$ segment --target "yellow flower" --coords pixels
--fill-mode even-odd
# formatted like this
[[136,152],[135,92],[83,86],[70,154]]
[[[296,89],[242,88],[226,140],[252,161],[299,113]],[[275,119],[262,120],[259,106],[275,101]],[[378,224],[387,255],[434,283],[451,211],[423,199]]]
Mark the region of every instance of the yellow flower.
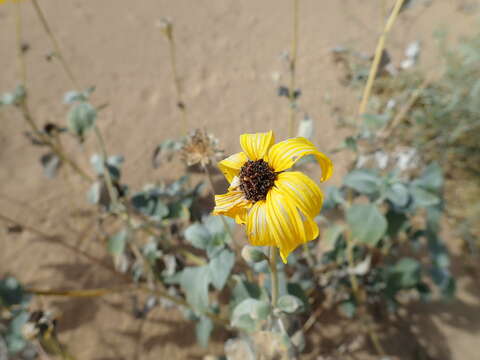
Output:
[[215,207],[212,214],[232,217],[240,224],[245,224],[249,242],[255,246],[275,246],[279,248],[282,259],[286,264],[288,255],[299,245],[314,239],[319,235],[319,228],[313,219],[320,212],[324,196],[317,184],[302,172],[294,171],[285,172],[305,155],[313,155],[321,166],[322,172],[321,181],[325,181],[331,176],[333,169],[332,161],[317,149],[310,141],[301,137],[288,139],[274,145],[274,136],[272,131],[267,133],[246,134],[240,135],[240,143],[243,151],[230,156],[219,163],[219,167],[230,184],[227,194],[215,196]]

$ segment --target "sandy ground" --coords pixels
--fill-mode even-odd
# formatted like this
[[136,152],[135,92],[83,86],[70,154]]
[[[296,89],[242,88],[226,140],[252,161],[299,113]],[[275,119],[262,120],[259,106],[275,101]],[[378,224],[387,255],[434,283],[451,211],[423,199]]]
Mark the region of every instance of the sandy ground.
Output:
[[[288,105],[276,95],[276,73],[287,83],[286,68],[280,55],[291,46],[291,2],[270,0],[257,1],[219,0],[142,0],[62,1],[42,0],[41,5],[83,89],[94,84],[97,88],[93,99],[96,104],[109,103],[97,122],[105,134],[109,153],[125,155],[124,180],[137,190],[145,183],[174,177],[181,168],[153,170],[149,158],[157,143],[181,135],[180,117],[175,106],[167,43],[156,25],[161,17],[173,19],[177,43],[179,72],[182,76],[190,128],[205,127],[220,139],[227,153],[238,150],[238,134],[274,129],[279,139],[287,136]],[[373,51],[383,19],[381,0],[301,0],[298,84],[303,92],[301,104],[315,121],[315,143],[327,152],[341,142],[341,134],[336,128],[325,98],[353,113],[359,104],[355,93],[339,85],[337,72],[331,61],[330,50],[338,45],[348,45],[369,53]],[[197,359],[208,353],[221,354],[223,335],[217,335],[207,351],[196,346],[193,328],[179,313],[157,308],[146,321],[132,319],[130,300],[116,294],[102,299],[64,300],[43,300],[63,311],[59,334],[78,359]],[[93,223],[78,213],[92,208],[84,200],[87,184],[71,173],[49,180],[42,175],[38,159],[42,151],[31,146],[22,134],[27,128],[14,108],[0,111],[0,212],[50,234],[59,235],[68,242],[109,261],[97,239],[90,233]],[[90,264],[67,249],[44,241],[28,232],[13,236],[2,229],[0,236],[0,274],[11,273],[29,285],[44,288],[79,288],[115,285],[109,273]],[[416,307],[416,317],[422,318],[418,331],[433,343],[439,359],[476,360],[480,328],[478,291],[467,278],[461,278],[459,300],[453,305],[437,304]],[[24,39],[27,44],[28,85],[32,111],[39,125],[51,121],[64,124],[67,108],[62,102],[63,94],[73,88],[56,61],[45,61],[52,47],[30,5],[26,2],[21,5],[24,22]],[[423,46],[421,67],[436,63],[431,33],[441,25],[448,26],[453,39],[462,34],[469,34],[477,23],[474,16],[456,10],[467,1],[435,0],[429,9],[418,6],[401,16],[389,40],[389,46],[396,62],[407,43],[421,39]],[[12,4],[0,5],[0,91],[9,91],[18,83],[15,50],[15,18]],[[82,148],[72,141],[66,144],[84,168],[88,168],[89,155],[97,151],[93,139],[88,139]],[[333,155],[337,171],[331,183],[339,183],[346,162],[342,155]],[[401,344],[391,344],[392,349],[402,348]]]

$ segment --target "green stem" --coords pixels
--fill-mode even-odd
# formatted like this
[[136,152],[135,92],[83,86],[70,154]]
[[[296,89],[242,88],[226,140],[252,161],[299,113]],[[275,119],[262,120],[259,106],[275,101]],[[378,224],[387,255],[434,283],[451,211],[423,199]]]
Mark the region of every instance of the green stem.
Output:
[[269,264],[271,275],[271,301],[272,307],[276,307],[277,302],[278,298],[278,291],[279,285],[278,278],[277,265],[277,261],[276,257],[277,249],[274,245],[270,249]]
[[72,83],[76,90],[80,90],[79,85],[72,71],[64,57],[62,53],[58,42],[50,27],[50,26],[37,0],[31,0],[32,4],[45,32],[50,39],[55,50],[55,54],[58,58],[68,77]]

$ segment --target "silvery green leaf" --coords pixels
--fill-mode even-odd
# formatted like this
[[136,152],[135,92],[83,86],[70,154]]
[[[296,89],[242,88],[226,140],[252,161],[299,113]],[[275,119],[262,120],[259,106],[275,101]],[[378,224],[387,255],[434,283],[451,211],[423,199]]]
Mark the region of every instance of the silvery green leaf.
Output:
[[309,139],[311,139],[313,135],[314,129],[314,123],[312,119],[308,117],[305,117],[299,122],[297,134],[298,137],[303,137]]
[[357,305],[356,304],[353,300],[347,300],[343,302],[342,302],[339,307],[341,312],[346,316],[349,318],[353,318],[356,312]]
[[25,292],[23,287],[14,277],[8,276],[7,277],[0,279],[0,304],[4,305],[9,307],[15,305],[26,306],[30,300],[30,295]]
[[194,223],[188,227],[185,231],[184,235],[186,240],[195,247],[200,249],[205,250],[212,239],[211,235],[207,228],[202,224],[198,223]]
[[213,323],[211,319],[205,316],[201,316],[199,321],[196,323],[195,328],[195,333],[197,337],[197,340],[200,345],[201,346],[205,348],[208,347],[208,342],[210,339],[210,335],[212,334],[213,328]]
[[387,114],[365,114],[363,115],[362,116],[363,120],[363,124],[369,129],[374,131],[380,129],[386,124],[389,119],[389,115]]
[[200,311],[204,311],[208,309],[209,298],[208,295],[208,287],[211,280],[210,276],[211,272],[209,266],[196,267],[187,267],[181,272],[179,281],[182,288],[186,295],[187,302],[196,310]]
[[234,308],[231,319],[231,325],[242,329],[249,332],[255,330],[257,327],[257,321],[266,320],[271,312],[271,305],[267,302],[250,298],[246,299],[240,303]]
[[422,173],[421,177],[411,183],[416,186],[432,192],[438,192],[442,188],[444,179],[443,178],[443,173],[441,167],[436,163],[431,163]]
[[50,178],[54,178],[57,173],[58,170],[61,165],[61,160],[56,154],[52,153],[48,153],[41,156],[40,161],[42,165],[45,176],[49,177]]
[[403,207],[407,205],[409,198],[409,193],[408,189],[404,184],[400,183],[395,183],[387,187],[385,195],[387,198],[389,200],[394,204],[399,207]]
[[337,187],[331,186],[327,186],[325,189],[325,198],[323,206],[326,210],[335,208],[336,206],[345,202],[345,201],[341,192]]
[[210,336],[214,326],[212,320],[206,316],[202,316],[196,324],[196,337],[198,342],[202,347],[207,348],[209,342]]
[[210,215],[202,219],[202,222],[212,235],[223,234],[227,233],[227,229],[225,229],[225,226],[223,221],[224,220],[231,230],[233,231],[235,224],[234,220],[232,218],[223,216],[223,219],[222,221],[222,216],[217,216],[219,215],[214,216]]
[[215,257],[209,262],[210,274],[210,278],[212,283],[217,290],[222,290],[228,278],[233,267],[235,261],[235,257],[234,253],[226,249],[224,249]]
[[382,183],[382,180],[374,171],[366,169],[356,169],[349,173],[344,177],[344,185],[354,189],[360,193],[370,195],[378,192]]
[[372,204],[355,204],[348,208],[346,215],[347,222],[351,229],[354,239],[362,243],[366,243],[375,246],[384,235],[387,229],[387,222],[384,216],[380,212],[376,206]]
[[100,200],[101,194],[101,183],[98,181],[91,185],[91,186],[87,193],[87,199],[90,203],[94,204],[98,204]]
[[15,313],[14,317],[10,322],[8,328],[5,339],[9,352],[13,354],[17,353],[22,350],[26,346],[26,342],[22,335],[22,328],[27,322],[29,318],[29,313],[23,309],[22,311]]
[[25,89],[22,85],[18,85],[14,91],[10,93],[5,93],[0,100],[0,104],[7,105],[17,105],[22,102],[25,98],[26,94],[26,90]]
[[170,214],[170,210],[168,206],[163,202],[159,195],[154,192],[156,191],[147,191],[140,192],[135,194],[131,197],[131,203],[133,207],[145,215],[150,217],[156,220],[160,220],[166,217]]
[[323,239],[326,243],[327,247],[330,249],[334,247],[337,240],[343,232],[345,228],[345,226],[340,224],[332,224],[334,225],[328,227],[324,233],[323,238]]
[[277,302],[277,307],[280,311],[291,314],[296,313],[297,313],[303,310],[303,304],[302,300],[301,300],[295,296],[287,294],[280,297]]
[[63,102],[66,104],[71,104],[77,101],[82,102],[87,100],[83,93],[76,91],[69,91],[64,94]]
[[366,258],[359,263],[355,265],[355,267],[347,269],[349,273],[361,276],[367,274],[370,269],[371,261],[371,256],[367,256]]
[[74,134],[80,137],[83,137],[85,133],[95,125],[95,121],[97,116],[97,113],[94,107],[88,103],[84,102],[80,102],[72,107],[67,117],[69,130]]
[[416,186],[412,186],[411,189],[411,193],[415,202],[416,205],[422,207],[426,207],[433,206],[439,204],[441,200],[438,196],[431,192],[420,187]]
[[420,263],[416,260],[412,258],[402,258],[392,267],[390,268],[388,276],[388,286],[394,289],[405,289],[413,287],[417,285],[420,281],[420,269],[421,271]]
[[107,249],[110,254],[116,256],[123,254],[128,238],[128,231],[125,229],[112,236],[108,238],[108,242]]

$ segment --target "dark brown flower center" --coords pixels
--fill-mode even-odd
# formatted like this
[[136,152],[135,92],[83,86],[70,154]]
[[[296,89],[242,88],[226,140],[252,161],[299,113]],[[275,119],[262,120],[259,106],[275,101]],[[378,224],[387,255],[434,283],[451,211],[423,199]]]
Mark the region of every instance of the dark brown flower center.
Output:
[[239,177],[240,181],[240,189],[244,192],[246,199],[256,202],[261,200],[265,200],[268,192],[274,184],[276,178],[276,174],[270,166],[262,159],[254,161],[248,160],[243,166],[240,171]]

